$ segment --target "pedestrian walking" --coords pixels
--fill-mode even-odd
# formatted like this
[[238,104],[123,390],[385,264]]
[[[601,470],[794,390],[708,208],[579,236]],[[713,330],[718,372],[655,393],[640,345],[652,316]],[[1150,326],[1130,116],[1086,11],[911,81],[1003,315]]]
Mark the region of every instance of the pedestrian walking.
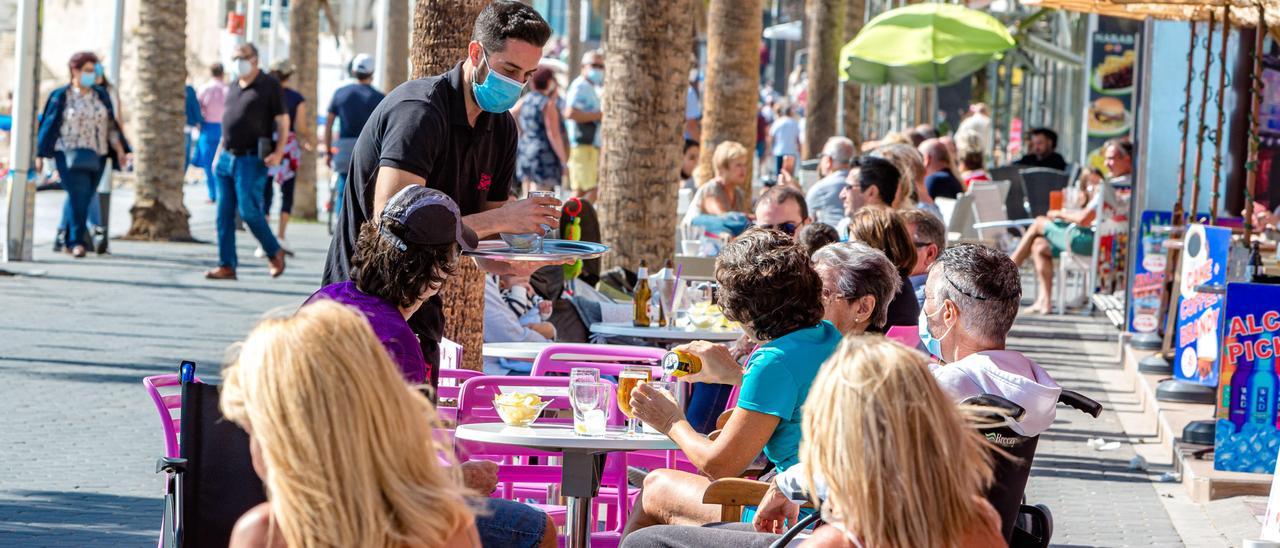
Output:
[[[109,121],[108,146],[112,158],[117,159],[115,168],[123,170],[128,168],[129,158],[128,142],[124,139],[119,104],[113,101],[114,115]],[[96,193],[89,202],[86,220],[87,233],[90,239],[85,243],[100,254],[105,253],[107,235],[101,213],[101,201],[97,198]],[[73,215],[69,198],[64,203],[60,222],[53,246],[55,253],[64,249],[63,241],[70,229]],[[111,84],[105,77],[101,63],[94,65],[95,86],[106,91],[109,98],[112,94]],[[94,189],[97,190],[101,185],[102,171],[94,182]]]
[[[97,184],[109,158],[117,168],[125,158],[120,156],[123,147],[114,150],[110,143],[115,121],[115,111],[107,90],[96,85],[96,68],[100,60],[91,52],[84,51],[73,54],[68,63],[70,83],[54,90],[47,101],[41,119],[37,145],[37,157],[53,158],[63,187],[67,193],[65,209],[67,216],[66,230],[58,232],[64,248],[77,258],[84,258],[89,241],[88,218],[90,205],[95,197]],[[123,145],[123,135],[118,136]]]
[[562,137],[563,122],[556,104],[558,93],[553,68],[542,66],[536,70],[531,79],[533,90],[526,94],[517,108],[518,113],[516,118],[520,127],[520,135],[517,146],[517,178],[523,182],[525,192],[532,190],[555,190],[560,184],[566,160]]
[[[285,105],[289,120],[289,129],[286,136],[277,131],[276,139],[285,139],[285,155],[280,163],[268,171],[270,177],[264,188],[264,216],[269,218],[273,201],[273,180],[280,188],[281,203],[279,219],[277,225],[277,239],[287,255],[292,256],[293,252],[286,240],[286,231],[293,205],[297,170],[299,166],[302,149],[312,150],[315,144],[305,135],[300,137],[295,130],[301,121],[306,119],[307,114],[305,98],[302,94],[288,85],[288,81],[296,69],[294,65],[286,59],[273,62],[271,75],[278,80],[283,88]],[[255,252],[255,256],[259,258],[267,257],[264,248],[260,245]]]
[[200,126],[203,122],[203,115],[201,111],[197,93],[193,86],[188,84],[184,86],[184,112],[185,116],[184,141],[183,175],[184,179],[195,155],[195,144]]
[[286,137],[290,128],[281,85],[276,79],[260,70],[258,52],[254,45],[245,43],[236,52],[236,78],[229,86],[223,118],[224,138],[215,162],[215,175],[218,185],[217,217],[218,266],[206,272],[206,279],[235,279],[238,260],[235,244],[235,215],[237,211],[246,226],[263,247],[268,259],[270,276],[278,278],[285,270],[285,253],[267,223],[263,210],[264,185],[268,184],[266,168],[278,165],[283,160],[285,139],[273,139],[273,132]]
[[[367,54],[359,54],[352,60],[350,74],[357,82],[338,88],[329,104],[324,143],[326,155],[326,162],[336,175],[337,180],[334,191],[329,198],[328,208],[340,215],[344,190],[352,155],[357,139],[373,112],[385,97],[383,93],[372,86],[375,63],[373,57]],[[334,140],[334,121],[339,121],[339,133]]]
[[204,170],[206,183],[208,190],[208,203],[215,203],[217,196],[217,183],[213,168],[217,150],[222,137],[222,121],[228,87],[224,80],[224,66],[220,63],[215,63],[210,66],[210,80],[199,88],[197,96],[203,118],[196,147],[195,165]]
[[570,83],[564,117],[569,120],[568,133],[570,142],[569,169],[570,186],[575,197],[584,198],[594,202],[597,194],[597,170],[601,145],[600,127],[602,118],[602,110],[599,95],[599,88],[604,82],[604,56],[598,49],[584,54],[582,61],[581,74]]

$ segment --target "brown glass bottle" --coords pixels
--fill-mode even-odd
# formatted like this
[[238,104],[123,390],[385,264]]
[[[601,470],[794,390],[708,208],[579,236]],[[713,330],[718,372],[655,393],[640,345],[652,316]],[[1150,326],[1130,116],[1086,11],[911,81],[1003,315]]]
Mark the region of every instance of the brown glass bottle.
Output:
[[652,294],[649,284],[646,264],[642,259],[637,274],[638,279],[633,291],[634,307],[633,324],[637,327],[650,327],[651,321],[648,307]]

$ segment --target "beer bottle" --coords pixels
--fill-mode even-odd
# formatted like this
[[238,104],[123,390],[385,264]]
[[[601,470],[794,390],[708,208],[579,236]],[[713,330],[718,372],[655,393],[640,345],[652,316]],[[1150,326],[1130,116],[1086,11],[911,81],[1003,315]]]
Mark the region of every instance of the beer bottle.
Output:
[[638,281],[633,291],[634,305],[634,313],[633,324],[637,327],[649,327],[651,323],[648,306],[652,295],[648,280],[648,274],[646,264],[642,259],[637,274]]
[[1265,273],[1259,246],[1259,242],[1252,242],[1247,268],[1246,270],[1248,281],[1257,283]]

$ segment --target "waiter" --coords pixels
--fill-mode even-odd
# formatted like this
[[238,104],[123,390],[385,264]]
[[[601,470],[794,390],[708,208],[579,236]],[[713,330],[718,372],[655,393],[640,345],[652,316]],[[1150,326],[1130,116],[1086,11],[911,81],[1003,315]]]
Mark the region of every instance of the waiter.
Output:
[[[367,221],[376,222],[387,200],[407,185],[423,185],[447,193],[459,206],[465,224],[482,239],[502,233],[543,233],[542,225],[559,227],[559,201],[551,197],[508,201],[515,171],[517,128],[509,112],[537,66],[552,29],[533,8],[514,1],[497,1],[483,9],[476,21],[466,57],[445,74],[409,81],[395,88],[374,110],[356,142],[342,199],[343,205],[325,267],[323,285],[349,280],[351,259],[361,225]],[[408,320],[434,373],[439,369],[439,340],[443,337],[444,319],[441,299],[434,295]],[[544,263],[528,263],[522,266],[478,260],[480,267],[494,273],[527,274]]]

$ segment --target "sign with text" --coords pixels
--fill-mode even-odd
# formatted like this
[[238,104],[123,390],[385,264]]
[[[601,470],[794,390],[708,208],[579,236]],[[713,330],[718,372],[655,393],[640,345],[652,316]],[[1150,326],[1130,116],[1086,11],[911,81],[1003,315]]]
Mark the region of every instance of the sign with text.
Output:
[[1215,438],[1215,470],[1269,473],[1275,468],[1280,439],[1277,429],[1277,390],[1280,386],[1280,378],[1277,374],[1277,336],[1280,331],[1280,286],[1248,283],[1231,283],[1227,285],[1226,305],[1222,324],[1224,335],[1221,346],[1220,381],[1216,412],[1217,422]]
[[1230,229],[1193,223],[1186,231],[1183,241],[1177,309],[1176,357],[1174,362],[1174,373],[1176,379],[1208,386],[1217,386],[1220,329],[1223,295],[1196,291],[1196,287],[1208,284],[1225,285],[1231,233]]
[[1104,145],[1109,139],[1130,137],[1135,125],[1135,114],[1138,110],[1138,96],[1135,92],[1139,78],[1137,73],[1143,23],[1139,21],[1098,15],[1096,29],[1090,37],[1088,59],[1088,105],[1085,118],[1086,147],[1084,151],[1087,165],[1105,173]]
[[1167,252],[1164,247],[1164,241],[1169,238],[1167,232],[1153,232],[1152,227],[1169,225],[1172,218],[1171,212],[1161,211],[1143,211],[1136,236],[1140,239],[1134,259],[1134,278],[1131,285],[1133,304],[1131,308],[1129,320],[1129,331],[1135,333],[1159,333],[1161,314],[1161,304],[1163,297],[1167,263]]

